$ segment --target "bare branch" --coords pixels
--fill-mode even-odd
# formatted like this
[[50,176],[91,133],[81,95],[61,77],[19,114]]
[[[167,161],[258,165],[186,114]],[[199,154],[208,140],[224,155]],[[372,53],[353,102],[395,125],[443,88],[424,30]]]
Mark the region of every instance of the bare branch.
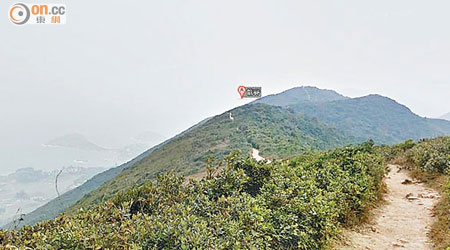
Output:
[[58,188],[58,179],[62,172],[63,172],[64,168],[62,168],[58,173],[56,176],[55,181],[55,187],[57,194],[57,195],[59,199],[60,195]]

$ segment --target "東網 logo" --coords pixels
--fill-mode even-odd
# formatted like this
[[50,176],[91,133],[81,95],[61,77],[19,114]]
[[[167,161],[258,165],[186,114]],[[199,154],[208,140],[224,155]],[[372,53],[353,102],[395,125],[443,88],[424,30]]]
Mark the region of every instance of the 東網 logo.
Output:
[[13,24],[19,25],[32,24],[66,24],[66,6],[63,4],[43,4],[35,3],[31,4],[23,3],[16,3],[10,7],[9,12],[9,18]]

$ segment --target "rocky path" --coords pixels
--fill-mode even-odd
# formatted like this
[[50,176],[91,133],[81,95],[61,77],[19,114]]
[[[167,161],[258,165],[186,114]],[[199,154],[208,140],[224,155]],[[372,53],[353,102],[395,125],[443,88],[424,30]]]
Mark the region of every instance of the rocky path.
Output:
[[375,221],[373,225],[369,225],[360,230],[362,232],[344,232],[345,246],[338,246],[337,249],[363,249],[367,250],[371,249],[375,250],[394,249],[409,249],[413,250],[432,249],[432,245],[427,238],[427,232],[433,222],[432,210],[439,197],[438,193],[426,187],[421,183],[413,180],[408,176],[407,170],[403,170],[396,166],[390,165],[390,172],[386,180],[388,191],[386,198],[386,204],[374,210]]

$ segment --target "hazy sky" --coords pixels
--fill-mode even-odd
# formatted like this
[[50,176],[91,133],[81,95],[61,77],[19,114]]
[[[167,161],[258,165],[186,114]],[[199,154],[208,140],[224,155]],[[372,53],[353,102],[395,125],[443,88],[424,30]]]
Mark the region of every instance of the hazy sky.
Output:
[[[67,3],[67,24],[59,26],[40,25],[15,26],[7,19],[8,8],[16,1],[4,0],[0,4],[0,13],[5,14],[0,20],[0,150],[21,150],[25,145],[39,144],[59,135],[75,132],[83,133],[100,145],[119,145],[122,139],[149,130],[170,137],[203,119],[244,103],[239,97],[236,90],[238,85],[262,86],[263,95],[276,93],[295,86],[312,85],[335,90],[350,97],[376,93],[392,97],[422,116],[436,117],[450,111],[450,18],[448,1],[287,1],[211,1],[111,1],[101,0],[51,1]],[[0,154],[4,159],[8,154]]]

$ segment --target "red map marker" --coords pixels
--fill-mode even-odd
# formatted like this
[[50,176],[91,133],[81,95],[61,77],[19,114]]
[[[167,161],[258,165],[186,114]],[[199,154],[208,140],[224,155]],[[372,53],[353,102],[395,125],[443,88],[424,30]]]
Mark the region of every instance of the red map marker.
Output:
[[240,86],[239,85],[238,90],[239,95],[240,93],[241,99],[244,98],[246,91],[246,87],[244,86]]

